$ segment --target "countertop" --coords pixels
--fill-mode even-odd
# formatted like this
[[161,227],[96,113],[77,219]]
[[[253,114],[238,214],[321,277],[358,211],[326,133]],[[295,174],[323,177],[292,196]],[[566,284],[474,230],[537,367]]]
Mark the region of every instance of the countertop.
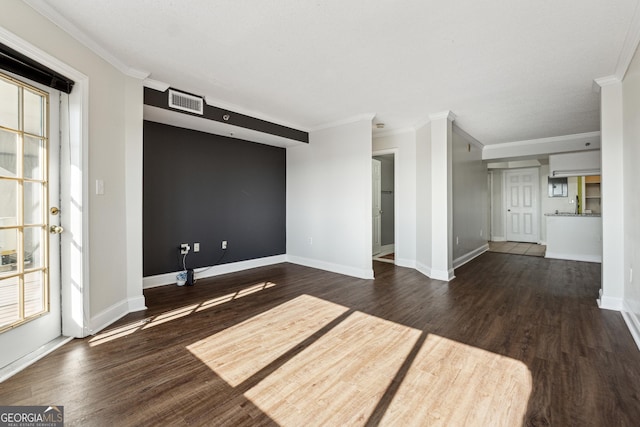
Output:
[[571,217],[601,217],[601,214],[597,213],[587,214],[581,214],[567,213],[560,212],[556,213],[546,213],[543,215],[548,216],[552,216]]

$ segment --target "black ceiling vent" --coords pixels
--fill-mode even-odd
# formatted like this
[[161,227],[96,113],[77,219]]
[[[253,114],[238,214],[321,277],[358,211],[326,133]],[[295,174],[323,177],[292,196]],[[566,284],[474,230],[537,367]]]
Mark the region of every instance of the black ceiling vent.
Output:
[[192,113],[196,114],[203,115],[203,110],[204,102],[203,98],[170,89],[169,92],[169,107]]

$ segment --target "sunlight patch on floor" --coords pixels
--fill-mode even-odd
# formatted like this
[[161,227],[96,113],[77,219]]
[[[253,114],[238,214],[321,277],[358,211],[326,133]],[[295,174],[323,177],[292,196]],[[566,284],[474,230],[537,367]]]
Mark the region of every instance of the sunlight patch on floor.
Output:
[[274,282],[262,282],[222,296],[210,299],[200,303],[193,304],[168,311],[164,313],[118,327],[109,329],[96,335],[90,339],[89,344],[92,347],[112,341],[119,338],[125,337],[141,330],[147,329],[205,310],[236,300],[266,289],[276,286]]
[[296,298],[204,339],[189,345],[187,349],[233,387],[245,381],[288,351],[345,312],[349,308],[307,295],[302,295]]
[[371,415],[420,335],[421,331],[363,313],[354,312],[309,347],[290,360],[257,385],[246,392],[245,396],[279,425],[363,425]]
[[530,373],[525,364],[516,360],[435,335],[430,334],[424,342],[385,414],[380,425],[418,425],[441,426],[461,425],[468,426],[502,426],[521,425],[527,409],[528,400],[532,389],[532,381]]

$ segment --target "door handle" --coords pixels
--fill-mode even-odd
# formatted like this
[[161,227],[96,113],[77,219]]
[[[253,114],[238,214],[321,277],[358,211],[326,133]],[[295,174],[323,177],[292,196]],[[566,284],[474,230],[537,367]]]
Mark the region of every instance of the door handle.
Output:
[[60,234],[64,231],[63,227],[62,227],[58,225],[51,225],[49,229],[50,234]]

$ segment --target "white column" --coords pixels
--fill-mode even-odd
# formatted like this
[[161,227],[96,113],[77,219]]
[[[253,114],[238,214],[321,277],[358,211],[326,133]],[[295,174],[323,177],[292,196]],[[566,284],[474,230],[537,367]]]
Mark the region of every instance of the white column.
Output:
[[601,88],[601,150],[602,238],[603,253],[602,270],[602,286],[598,303],[599,307],[605,309],[622,310],[622,305],[624,289],[624,203],[623,180],[623,107],[622,84],[618,78],[605,78],[595,81]]
[[448,281],[454,278],[453,263],[453,244],[452,240],[453,214],[452,175],[452,124],[456,116],[450,111],[446,111],[430,115],[431,127],[431,278]]
[[142,222],[143,208],[142,204],[143,180],[142,172],[143,156],[143,88],[141,80],[126,76],[125,90],[126,104],[125,154],[125,158],[126,236],[126,246],[127,260],[126,271],[128,310],[132,312],[146,309],[143,293],[143,256],[142,252],[143,240]]

